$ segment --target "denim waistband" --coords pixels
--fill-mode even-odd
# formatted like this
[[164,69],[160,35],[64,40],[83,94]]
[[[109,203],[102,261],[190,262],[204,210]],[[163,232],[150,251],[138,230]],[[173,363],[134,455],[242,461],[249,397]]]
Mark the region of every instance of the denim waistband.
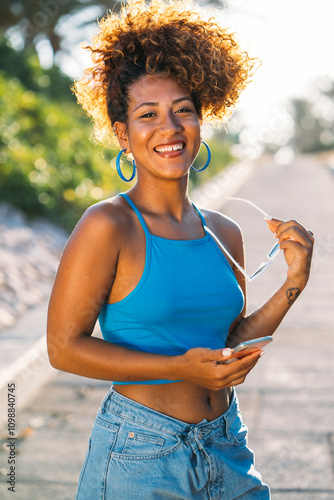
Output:
[[190,424],[159,412],[126,397],[120,394],[111,387],[101,404],[100,411],[101,414],[110,413],[125,420],[135,422],[168,433],[182,435],[185,437],[190,433],[195,433],[205,440],[205,437],[210,435],[210,440],[212,440],[216,432],[221,433],[233,423],[238,407],[238,401],[235,389],[233,391],[231,401],[228,410],[214,420],[210,421],[204,419],[197,424]]

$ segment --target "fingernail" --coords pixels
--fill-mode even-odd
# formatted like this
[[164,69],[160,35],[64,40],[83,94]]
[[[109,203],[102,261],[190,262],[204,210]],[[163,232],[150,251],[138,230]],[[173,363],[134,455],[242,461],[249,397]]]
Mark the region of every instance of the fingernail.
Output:
[[274,219],[271,217],[265,217],[263,218],[267,221],[271,221]]
[[223,350],[222,353],[223,356],[230,356],[231,352],[231,349],[227,348]]
[[265,353],[266,352],[262,351],[261,352],[259,357],[262,357]]

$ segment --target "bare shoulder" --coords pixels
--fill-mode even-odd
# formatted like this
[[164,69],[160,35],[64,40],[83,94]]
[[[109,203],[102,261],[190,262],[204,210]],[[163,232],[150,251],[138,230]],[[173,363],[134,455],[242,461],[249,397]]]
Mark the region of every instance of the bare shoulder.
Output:
[[201,209],[206,221],[208,226],[216,235],[219,238],[225,243],[234,248],[237,249],[236,247],[242,245],[243,240],[242,236],[242,232],[239,225],[235,221],[223,214],[219,212],[207,209]]
[[133,216],[130,208],[122,197],[117,196],[98,203],[93,205],[86,210],[74,229],[65,247],[62,257],[62,263],[69,263],[73,267],[74,262],[86,268],[93,265],[95,267],[100,264],[104,266],[108,265],[114,268],[120,253],[124,247],[127,238],[133,234]]
[[56,289],[61,289],[64,294],[64,289],[72,290],[72,295],[68,292],[70,296],[78,296],[82,286],[86,291],[86,296],[91,290],[93,294],[98,289],[107,292],[110,288],[116,269],[119,256],[124,247],[124,243],[128,231],[133,234],[130,224],[133,219],[125,200],[118,196],[96,204],[87,209],[77,224],[66,245],[62,255],[57,275]]
[[83,236],[96,238],[100,238],[105,241],[106,239],[119,237],[126,234],[132,221],[131,212],[125,201],[119,196],[114,197],[95,204],[87,209],[77,224],[72,234],[72,238]]
[[120,196],[116,196],[95,204],[88,208],[83,215],[76,226],[74,232],[79,231],[91,231],[96,233],[101,232],[109,234],[107,235],[113,234],[122,228],[126,231],[126,226],[131,222],[131,216],[124,201]]

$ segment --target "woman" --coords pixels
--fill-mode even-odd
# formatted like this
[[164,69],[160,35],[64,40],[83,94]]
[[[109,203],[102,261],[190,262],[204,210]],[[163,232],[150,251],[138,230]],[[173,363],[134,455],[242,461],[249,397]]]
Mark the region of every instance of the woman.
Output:
[[[102,20],[99,31],[90,50],[95,64],[75,86],[78,99],[94,120],[100,140],[114,132],[122,151],[132,155],[137,171],[137,182],[128,192],[94,205],[86,212],[73,233],[63,253],[50,301],[48,324],[48,345],[50,360],[54,367],[88,377],[112,381],[114,385],[103,400],[94,425],[79,483],[77,499],[234,499],[268,499],[270,491],[254,468],[253,455],[246,445],[246,428],[242,422],[234,386],[242,383],[262,354],[261,349],[231,364],[223,364],[231,355],[230,348],[242,341],[272,334],[293,303],[289,290],[302,291],[308,280],[313,241],[312,237],[298,222],[275,220],[267,221],[285,254],[288,270],[285,282],[268,302],[250,316],[246,316],[246,294],[244,277],[203,227],[208,226],[240,265],[244,265],[242,235],[236,223],[219,213],[194,207],[187,192],[189,171],[200,148],[202,123],[223,120],[250,78],[253,61],[240,50],[233,37],[195,6],[181,2],[165,3],[158,0],[148,5],[140,2],[130,4],[118,15],[111,13]],[[104,340],[90,336],[98,317]]]

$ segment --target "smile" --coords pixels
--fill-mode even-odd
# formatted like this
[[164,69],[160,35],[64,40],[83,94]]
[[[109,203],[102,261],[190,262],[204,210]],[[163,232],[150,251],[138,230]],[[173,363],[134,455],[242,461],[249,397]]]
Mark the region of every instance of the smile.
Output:
[[178,144],[168,145],[164,145],[156,146],[154,149],[156,152],[161,153],[176,151],[178,151],[184,149],[185,145],[184,143],[176,143]]

